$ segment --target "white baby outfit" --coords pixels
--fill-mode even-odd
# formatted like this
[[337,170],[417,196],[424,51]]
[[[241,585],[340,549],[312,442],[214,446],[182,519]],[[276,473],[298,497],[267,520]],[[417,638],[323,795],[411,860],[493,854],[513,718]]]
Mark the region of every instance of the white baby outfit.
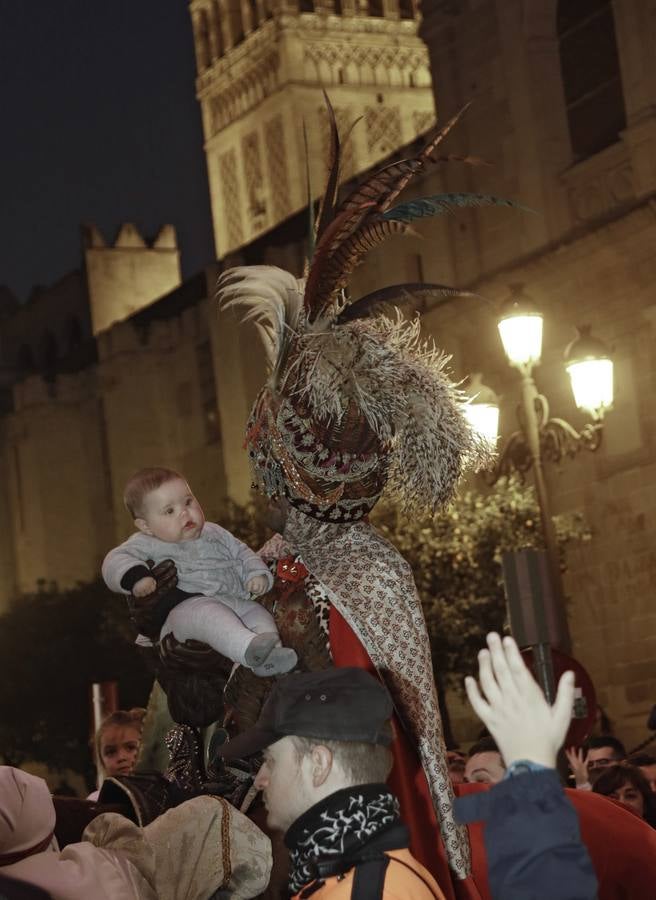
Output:
[[[179,589],[197,596],[181,601],[168,615],[161,630],[160,638],[171,632],[178,641],[192,639],[205,642],[230,659],[245,665],[245,652],[254,635],[277,632],[273,616],[251,597],[245,583],[255,576],[264,575],[267,581],[267,590],[271,588],[273,580],[270,570],[259,556],[225,529],[214,523],[206,522],[198,539],[182,542],[166,542],[140,532],[135,533],[122,544],[108,553],[102,565],[102,576],[109,589],[115,592],[129,594],[136,579],[150,575],[145,564],[150,559],[156,564],[166,559],[172,559],[177,569]],[[137,643],[150,644],[147,638],[140,636]]]

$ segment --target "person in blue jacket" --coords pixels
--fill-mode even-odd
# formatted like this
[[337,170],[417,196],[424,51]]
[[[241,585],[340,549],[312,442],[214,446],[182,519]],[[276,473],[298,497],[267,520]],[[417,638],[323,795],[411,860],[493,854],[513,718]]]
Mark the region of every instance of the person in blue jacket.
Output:
[[488,861],[490,889],[496,900],[596,900],[598,888],[596,876],[587,850],[582,842],[576,812],[564,792],[556,768],[556,758],[570,724],[574,697],[574,674],[568,671],[561,677],[554,706],[550,705],[525,665],[514,640],[492,633],[487,636],[488,648],[479,652],[479,685],[469,676],[464,684],[471,705],[497,743],[507,767],[505,778],[489,791],[460,798],[456,802],[456,813],[462,823],[485,820],[484,838]]

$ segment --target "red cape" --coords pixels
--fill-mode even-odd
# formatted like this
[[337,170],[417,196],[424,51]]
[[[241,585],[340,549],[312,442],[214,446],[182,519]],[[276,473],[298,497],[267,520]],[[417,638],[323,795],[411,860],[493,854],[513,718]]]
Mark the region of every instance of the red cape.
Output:
[[[635,815],[614,801],[589,791],[565,789],[577,812],[583,841],[587,847],[599,882],[599,900],[649,900],[656,895],[656,831]],[[399,722],[395,721],[396,738],[392,746],[394,765],[388,781],[391,789],[400,800],[402,817],[410,831],[412,853],[433,875],[448,900],[492,900],[489,886],[482,823],[476,823],[468,826],[472,855],[472,877],[463,882],[452,877],[447,862],[428,787],[417,753]],[[375,669],[367,653],[337,610],[330,608],[330,645],[335,666],[358,666],[375,673]],[[455,786],[455,794],[460,795],[488,790],[488,785],[464,784]]]

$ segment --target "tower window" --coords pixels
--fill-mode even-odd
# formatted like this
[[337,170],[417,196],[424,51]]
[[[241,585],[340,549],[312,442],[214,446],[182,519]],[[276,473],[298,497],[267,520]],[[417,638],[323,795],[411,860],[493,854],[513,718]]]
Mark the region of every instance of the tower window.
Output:
[[220,58],[223,56],[225,49],[221,18],[222,16],[218,0],[214,0],[212,7],[212,19],[217,57]]
[[576,160],[587,158],[617,141],[620,133],[626,125],[626,119],[612,5],[611,0],[561,0],[558,4],[557,23],[561,68],[572,151]]
[[203,71],[209,67],[211,63],[211,53],[209,35],[209,25],[206,11],[202,10],[198,18],[197,31],[197,54],[199,72]]

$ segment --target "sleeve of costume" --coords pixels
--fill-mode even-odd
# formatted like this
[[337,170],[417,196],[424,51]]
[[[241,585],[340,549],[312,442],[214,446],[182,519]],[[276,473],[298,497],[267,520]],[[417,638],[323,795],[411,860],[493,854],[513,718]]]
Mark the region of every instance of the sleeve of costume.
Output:
[[273,586],[273,577],[268,567],[262,558],[249,547],[232,535],[229,531],[214,523],[206,523],[205,527],[213,540],[220,541],[226,548],[232,558],[239,562],[244,585],[251,578],[258,575],[264,575],[267,580],[267,591]]
[[491,892],[494,900],[518,900],[522,898],[543,896],[553,900],[597,900],[597,879],[587,850],[582,842],[576,812],[566,796],[555,771],[547,770],[505,779],[488,792],[456,799],[456,813],[461,822],[485,821],[484,838],[487,855]]
[[[134,584],[140,577],[145,577],[149,574],[145,563],[152,555],[152,545],[146,536],[139,533],[133,535],[120,545],[108,552],[103,562],[101,571],[103,579],[110,590],[116,593],[129,594]],[[123,578],[130,572],[129,581]],[[135,569],[134,575],[130,570]]]
[[143,829],[114,813],[101,814],[85,829],[84,840],[129,861],[149,884],[154,886],[158,900],[205,900],[220,891],[219,896],[244,900],[258,896],[268,885],[272,864],[271,842],[257,826],[223,799],[209,796],[201,796],[185,802],[161,815]]

